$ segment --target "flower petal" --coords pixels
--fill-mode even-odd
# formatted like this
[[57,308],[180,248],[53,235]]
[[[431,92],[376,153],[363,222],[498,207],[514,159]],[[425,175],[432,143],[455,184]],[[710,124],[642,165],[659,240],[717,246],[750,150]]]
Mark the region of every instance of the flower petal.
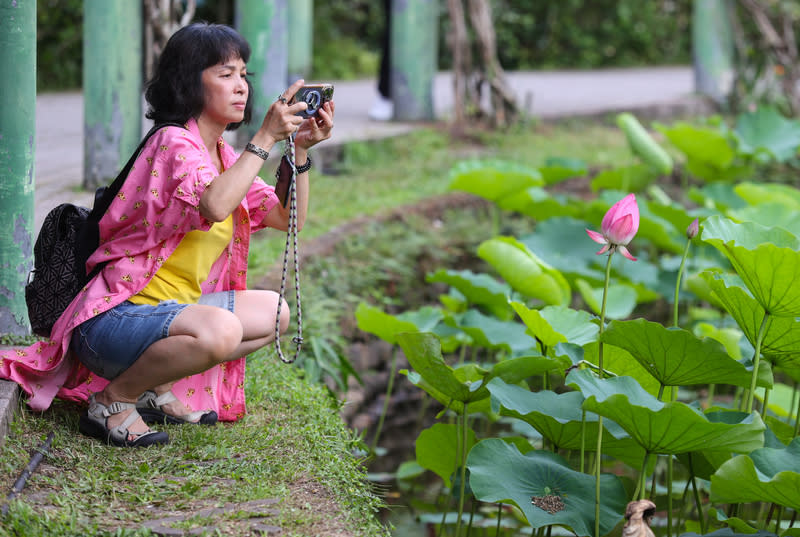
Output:
[[621,200],[616,203],[608,210],[604,216],[601,227],[601,230],[605,233],[609,230],[615,221],[623,217],[627,214],[631,214],[635,213],[636,228],[638,229],[638,222],[639,218],[638,213],[638,207],[636,203],[635,194],[629,194]]
[[596,251],[596,255],[600,255],[604,253],[610,249],[611,247],[611,245],[609,244],[605,244],[597,253]]
[[632,261],[636,261],[638,259],[634,257],[630,254],[630,253],[625,246],[620,245],[619,247],[618,245],[618,250],[623,256]]
[[633,218],[631,214],[626,214],[621,218],[614,221],[610,229],[606,233],[606,237],[610,243],[618,245],[627,245],[635,235],[637,231],[637,229],[633,227]]
[[589,235],[591,239],[600,244],[606,244],[609,242],[608,241],[602,234],[592,230],[586,229],[587,234]]

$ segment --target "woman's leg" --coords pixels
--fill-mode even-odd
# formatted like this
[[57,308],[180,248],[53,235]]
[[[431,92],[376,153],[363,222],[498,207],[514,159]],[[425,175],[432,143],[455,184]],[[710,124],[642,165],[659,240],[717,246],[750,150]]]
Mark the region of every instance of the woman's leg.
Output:
[[[134,364],[112,381],[96,396],[99,403],[108,404],[114,401],[135,402],[144,391],[153,389],[158,396],[170,390],[174,382],[187,376],[205,371],[219,363],[236,359],[249,354],[274,341],[278,294],[272,291],[260,290],[245,290],[235,292],[234,313],[219,307],[200,305],[187,306],[170,324],[169,336],[150,345]],[[191,411],[180,400],[163,406],[162,410],[173,416],[181,416]],[[289,329],[290,314],[288,304],[284,301],[281,308],[281,333]],[[142,432],[148,428],[140,419],[129,428],[133,432]],[[120,424],[127,416],[127,412],[109,419],[110,426]]]
[[[182,310],[170,324],[169,336],[152,343],[130,367],[110,382],[102,392],[96,394],[96,401],[107,405],[115,401],[134,403],[143,392],[156,387],[171,386],[173,382],[190,375],[202,372],[228,359],[242,341],[242,324],[234,314],[224,309],[211,306],[191,305]],[[125,420],[129,411],[109,417],[109,426],[113,427]],[[132,432],[142,432],[148,429],[142,420],[138,420],[128,428]],[[186,414],[184,410],[174,415]],[[169,388],[159,391],[163,394]]]

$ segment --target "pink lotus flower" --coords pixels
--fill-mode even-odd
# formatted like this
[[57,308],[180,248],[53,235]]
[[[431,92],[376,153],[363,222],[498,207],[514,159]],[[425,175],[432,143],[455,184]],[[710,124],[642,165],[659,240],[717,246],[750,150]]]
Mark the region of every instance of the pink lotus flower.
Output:
[[688,239],[693,239],[698,234],[699,230],[699,221],[696,217],[687,229],[686,234]]
[[599,255],[616,248],[624,257],[636,262],[636,258],[632,256],[626,247],[636,234],[639,226],[639,212],[634,193],[630,194],[609,208],[602,221],[601,233],[587,229],[586,230],[592,240],[605,246],[597,254]]

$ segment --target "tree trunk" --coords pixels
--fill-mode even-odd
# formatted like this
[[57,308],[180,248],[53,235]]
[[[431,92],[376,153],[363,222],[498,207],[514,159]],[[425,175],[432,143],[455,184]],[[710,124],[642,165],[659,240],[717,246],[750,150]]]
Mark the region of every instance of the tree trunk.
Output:
[[[448,10],[453,27],[449,42],[453,54],[454,126],[457,130],[461,130],[468,119],[486,119],[492,127],[506,126],[518,118],[518,109],[514,95],[507,84],[505,74],[497,58],[496,39],[490,7],[488,0],[466,0],[468,17],[465,17],[464,0],[448,0]],[[477,68],[472,65],[472,42],[468,38],[467,19],[475,37],[475,45],[478,50]],[[488,89],[488,110],[482,110],[483,94]]]
[[776,13],[770,13],[769,6],[762,1],[756,0],[740,0],[741,4],[750,12],[756,25],[764,40],[767,50],[773,57],[781,71],[779,75],[782,79],[782,89],[792,115],[797,116],[800,112],[800,92],[798,92],[798,81],[800,81],[800,70],[797,65],[800,59],[791,15],[782,9],[780,5],[776,6]]
[[194,16],[196,9],[196,0],[186,0],[185,11],[182,0],[144,0],[145,16],[145,78],[149,79],[153,74],[154,68],[162,50],[173,33],[188,24]]

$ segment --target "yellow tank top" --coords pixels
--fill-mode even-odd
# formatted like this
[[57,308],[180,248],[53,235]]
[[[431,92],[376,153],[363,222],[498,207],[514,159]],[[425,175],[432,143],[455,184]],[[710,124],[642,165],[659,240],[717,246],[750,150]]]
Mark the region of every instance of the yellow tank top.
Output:
[[231,241],[233,234],[233,219],[231,214],[224,222],[214,223],[208,231],[195,230],[186,234],[174,252],[167,259],[144,289],[129,299],[132,303],[155,305],[162,301],[175,300],[180,303],[189,304],[197,303],[202,293],[201,284],[208,276],[213,264]]

